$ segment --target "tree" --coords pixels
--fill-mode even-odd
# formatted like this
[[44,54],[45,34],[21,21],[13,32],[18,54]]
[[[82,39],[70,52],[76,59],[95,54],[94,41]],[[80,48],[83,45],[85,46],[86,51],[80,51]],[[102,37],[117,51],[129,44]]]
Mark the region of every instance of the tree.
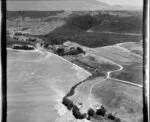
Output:
[[121,122],[121,119],[116,117],[115,120],[115,122]]
[[49,44],[45,43],[44,46],[44,48],[48,48]]
[[64,97],[62,103],[63,104],[69,109],[67,110],[71,110],[73,107],[74,106],[73,102],[66,97]]
[[91,26],[92,28],[94,24],[95,26],[96,22],[95,18],[89,15],[80,15],[82,16],[75,17],[71,19],[69,23],[71,24],[70,27],[71,25],[77,27],[81,29],[87,30],[91,28]]
[[115,116],[110,113],[108,115],[108,119],[113,120],[115,120]]
[[101,116],[105,116],[106,111],[104,107],[102,105],[101,108],[97,109],[96,114]]
[[88,110],[88,115],[91,116],[95,115],[95,111],[91,108]]
[[76,119],[82,119],[86,118],[86,114],[81,114],[78,107],[77,106],[73,106],[73,111],[72,109],[73,114]]
[[76,50],[78,54],[81,53],[85,54],[85,50],[84,52],[83,49],[81,47],[77,47]]
[[64,49],[62,48],[58,48],[57,50],[57,54],[61,56],[65,55],[64,54]]
[[88,115],[87,120],[90,120],[92,118],[89,116]]

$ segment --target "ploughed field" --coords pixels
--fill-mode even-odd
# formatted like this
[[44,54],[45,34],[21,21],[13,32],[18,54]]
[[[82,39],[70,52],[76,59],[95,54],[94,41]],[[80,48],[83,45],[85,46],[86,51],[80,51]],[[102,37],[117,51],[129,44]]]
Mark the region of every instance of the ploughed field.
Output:
[[74,84],[88,77],[90,74],[86,72],[80,68],[50,53],[42,51],[20,51],[8,50],[7,71],[7,102],[8,100],[7,118],[8,122],[56,122],[64,121],[66,122],[71,120],[74,121],[72,114],[68,112],[62,104],[62,99]]

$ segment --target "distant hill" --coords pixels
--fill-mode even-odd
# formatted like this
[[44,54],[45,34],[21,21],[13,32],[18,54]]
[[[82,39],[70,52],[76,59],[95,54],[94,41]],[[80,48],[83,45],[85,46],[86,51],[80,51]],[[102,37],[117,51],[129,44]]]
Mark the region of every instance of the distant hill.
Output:
[[[47,43],[52,44],[61,44],[66,41],[70,40],[76,42],[85,46],[92,47],[106,46],[112,44],[120,43],[125,42],[129,42],[133,41],[136,42],[142,39],[142,15],[141,11],[110,11],[105,11],[54,11],[50,12],[46,11],[47,12],[41,11],[33,11],[29,12],[23,11],[24,15],[17,12],[8,12],[8,28],[21,26],[19,27],[29,28],[25,31],[31,32],[31,35],[35,35],[44,39]],[[31,19],[17,19],[21,16],[25,17],[29,17]],[[34,19],[34,18],[38,18],[39,19]]]
[[41,18],[55,15],[59,13],[65,12],[63,11],[7,11],[7,19],[9,19],[21,17],[37,18]]
[[97,22],[95,18],[87,14],[88,15],[82,15],[69,18],[68,19],[67,17],[66,24],[61,27],[57,28],[53,31],[50,33],[77,33],[88,30],[89,29],[93,27],[96,23]]
[[[68,40],[76,42],[85,46],[92,47],[106,46],[109,45],[118,43],[134,41],[135,42],[140,40],[141,38],[142,40],[142,36],[130,35],[126,35],[106,33],[101,33],[104,32],[110,32],[108,31],[119,33],[133,33],[142,34],[142,16],[139,14],[134,15],[133,13],[129,13],[132,15],[122,16],[110,14],[106,12],[105,13],[101,12],[98,12],[98,14],[93,14],[89,12],[90,13],[83,14],[77,15],[77,11],[76,14],[73,16],[69,18],[67,18],[66,24],[62,25],[64,26],[59,27],[52,31],[48,34],[45,35],[45,41],[46,39],[48,43],[53,44],[60,44]],[[90,33],[86,32],[90,29],[93,31]],[[122,14],[124,13],[123,11]]]
[[128,16],[122,17],[116,16],[105,14],[103,15],[99,15],[95,18],[99,18],[102,20],[100,21],[99,21],[97,25],[94,26],[90,29],[93,31],[104,32],[105,30],[105,32],[109,31],[111,32],[126,33],[142,33],[142,17],[140,16]]
[[65,25],[61,26],[62,27],[57,28],[53,31],[50,33],[70,33],[83,31],[87,31],[90,29],[91,31],[98,32],[110,32],[127,33],[136,33],[141,34],[142,32],[142,16],[139,14],[133,15],[133,13],[130,13],[122,12],[122,15],[125,14],[124,16],[120,16],[121,12],[119,14],[115,14],[115,12],[114,11],[114,16],[112,13],[106,12],[105,13],[99,12],[96,14],[95,15],[92,13],[91,12],[83,14],[84,13],[77,15],[77,11],[76,14],[72,14],[70,16],[72,15],[72,17],[69,17],[65,20],[67,20]]

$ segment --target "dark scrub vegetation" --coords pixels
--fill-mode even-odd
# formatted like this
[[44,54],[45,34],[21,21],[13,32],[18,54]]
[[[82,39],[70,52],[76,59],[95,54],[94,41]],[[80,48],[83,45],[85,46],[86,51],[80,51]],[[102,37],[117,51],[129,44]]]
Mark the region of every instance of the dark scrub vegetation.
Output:
[[33,47],[26,45],[16,46],[18,45],[14,46],[13,45],[13,49],[17,49],[26,50],[34,50],[34,47]]
[[95,31],[100,31],[98,32],[108,31],[122,33],[142,33],[142,16],[138,15],[140,16],[130,16],[120,17],[115,15],[103,14],[98,14],[100,15],[96,15],[95,18],[98,18],[96,19],[100,22],[98,23],[102,22],[104,23],[94,26],[93,29]]
[[[99,15],[92,16],[88,15],[84,15],[72,17],[67,19],[67,23],[64,25],[58,28],[57,28],[48,34],[40,37],[50,44],[54,45],[57,44],[61,44],[66,41],[68,40],[79,43],[80,44],[89,47],[100,47],[104,46],[111,45],[124,42],[135,42],[142,39],[142,36],[132,35],[123,35],[107,33],[98,33],[101,32],[108,32],[108,31],[120,33],[137,33],[142,34],[142,20],[141,16],[137,16],[121,17],[113,15],[105,14],[97,14]],[[95,32],[88,33],[87,30],[90,29],[94,31]]]
[[96,114],[104,117],[106,113],[106,110],[102,105],[101,108],[97,109]]
[[76,48],[70,49],[66,51],[66,49],[64,48],[60,48],[56,49],[55,53],[61,56],[70,55],[76,55],[81,54],[85,54],[85,52],[82,48],[78,47]]
[[115,44],[119,43],[128,42],[136,42],[142,39],[142,36],[128,35],[121,35],[113,34],[99,33],[95,32],[89,33],[84,31],[84,32],[79,29],[80,30],[76,32],[72,32],[71,33],[72,29],[65,33],[62,33],[67,30],[63,30],[62,28],[61,32],[53,32],[49,34],[44,36],[44,37],[42,36],[38,36],[48,43],[52,45],[61,44],[62,44],[68,40],[78,43],[84,46],[90,47],[94,48],[92,47],[101,47]]
[[40,18],[44,17],[53,16],[59,13],[65,12],[63,11],[7,11],[7,18],[10,19],[20,17],[25,17],[36,18]]
[[95,115],[95,111],[91,108],[88,110],[88,115],[91,116]]
[[7,41],[7,46],[10,46],[15,44],[22,45],[30,45],[35,46],[33,43],[29,42],[17,41]]
[[62,103],[63,104],[69,109],[67,110],[71,110],[72,109],[74,105],[72,101],[66,97],[64,97]]
[[110,112],[108,115],[108,119],[115,120],[115,116],[113,116]]
[[82,119],[86,118],[86,112],[85,114],[81,114],[81,113],[78,107],[77,106],[73,106],[73,108],[72,112],[75,118],[78,119]]
[[84,30],[90,29],[92,27],[97,23],[95,18],[94,18],[91,16],[87,14],[88,15],[84,15],[72,18],[68,23],[69,23],[69,24]]

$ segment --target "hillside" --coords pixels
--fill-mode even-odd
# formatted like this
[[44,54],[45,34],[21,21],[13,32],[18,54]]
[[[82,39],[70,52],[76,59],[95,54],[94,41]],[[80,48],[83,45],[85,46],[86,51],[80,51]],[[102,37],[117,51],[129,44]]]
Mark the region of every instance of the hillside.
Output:
[[8,88],[7,92],[8,100],[8,121],[17,122],[67,122],[90,122],[99,122],[142,122],[143,118],[142,107],[143,109],[142,99],[143,77],[143,67],[142,56],[143,52],[142,43],[142,14],[138,11],[51,11],[53,12],[43,11],[24,11],[22,12],[8,12],[7,25],[7,64]]
[[126,33],[142,33],[142,17],[140,16],[131,16],[119,17],[117,14],[116,16],[114,15],[102,14],[104,15],[99,14],[101,15],[97,15],[96,17],[99,21],[98,24],[97,24],[92,28],[91,29],[92,31],[101,32],[109,31],[113,32]]
[[19,30],[30,33],[32,35],[37,36],[43,39],[46,43],[51,44],[61,44],[64,42],[69,41],[67,40],[73,41],[85,46],[91,47],[95,47],[111,45],[118,43],[127,42],[136,42],[142,39],[142,16],[141,11],[49,11],[51,12],[45,11],[21,11],[23,12],[8,11],[7,17],[8,17],[7,21],[7,25],[9,30]]
[[49,16],[51,16],[55,15],[59,13],[62,13],[64,11],[7,11],[7,19],[9,19],[21,17],[37,18],[41,18]]
[[[107,13],[98,12],[97,14],[89,13],[77,15],[77,11],[75,15],[71,14],[72,16],[68,18],[67,19],[66,23],[62,26],[55,29],[48,34],[45,35],[44,39],[49,41],[46,41],[51,44],[60,44],[68,40],[76,42],[82,45],[90,47],[94,47],[105,46],[123,42],[129,42],[134,41],[132,42],[138,41],[142,39],[142,16],[137,14],[134,16],[133,14],[125,16],[113,15],[106,12]],[[87,31],[91,30],[91,32],[90,33]]]

